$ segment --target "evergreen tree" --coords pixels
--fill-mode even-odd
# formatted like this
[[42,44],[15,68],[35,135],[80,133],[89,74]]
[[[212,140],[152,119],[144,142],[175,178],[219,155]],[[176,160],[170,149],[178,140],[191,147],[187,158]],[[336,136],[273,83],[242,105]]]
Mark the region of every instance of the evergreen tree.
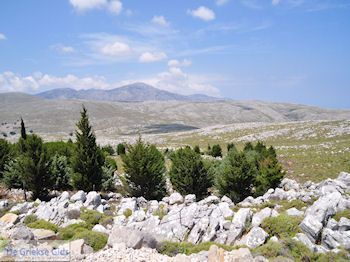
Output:
[[107,157],[104,165],[102,168],[102,177],[101,190],[106,192],[115,190],[115,185],[114,172],[116,171],[117,167],[116,162],[112,159]]
[[71,185],[70,184],[70,179],[72,175],[72,171],[68,163],[68,160],[66,156],[57,154],[51,159],[50,167],[50,171],[52,182],[52,188],[55,190],[66,190],[70,189]]
[[228,151],[233,150],[237,151],[237,149],[235,145],[233,144],[235,143],[230,143],[228,144],[227,145],[227,152],[230,152]]
[[139,138],[136,144],[128,147],[128,152],[124,155],[122,155],[125,173],[125,188],[128,188],[129,192],[132,196],[138,197],[142,196],[149,200],[153,199],[160,200],[166,194],[166,187],[164,174],[166,170],[165,167],[165,161],[163,156],[159,150],[153,145],[146,144]]
[[25,126],[23,119],[21,117],[21,138],[23,138],[25,140],[27,138]]
[[100,190],[101,186],[102,172],[102,166],[104,162],[104,157],[100,149],[96,143],[96,138],[92,130],[89,120],[86,108],[83,106],[81,113],[81,119],[77,124],[76,137],[76,141],[75,154],[73,158],[73,184],[75,188],[80,189],[86,191],[96,190]]
[[189,194],[194,194],[200,199],[208,195],[208,189],[211,185],[211,181],[207,171],[200,155],[190,148],[187,147],[179,149],[173,154],[171,158],[172,162],[172,166],[170,172],[170,179],[173,186],[175,190],[184,195]]
[[216,144],[214,146],[213,144],[210,155],[214,157],[222,157],[222,150],[220,145]]
[[254,162],[243,152],[238,152],[231,150],[218,168],[216,175],[216,186],[219,191],[220,195],[225,195],[231,198],[235,202],[239,202],[251,194],[254,179],[257,175],[258,171]]
[[2,179],[5,168],[5,165],[9,162],[11,153],[11,147],[9,143],[5,140],[4,139],[0,139],[0,180]]
[[[43,146],[42,138],[34,134],[26,137],[26,139],[20,138],[20,140],[22,139],[24,151],[22,153],[12,165],[8,169],[5,173],[5,180],[10,181],[17,181],[16,175],[21,181],[21,186],[25,191],[28,190],[33,193],[33,199],[39,198],[43,199],[48,195],[48,191],[51,187],[51,181],[49,173],[49,162],[47,158],[47,154],[45,149]],[[14,182],[10,182],[12,183],[17,184]],[[8,184],[9,182],[4,182]]]
[[200,148],[197,144],[194,148],[194,152],[198,153],[196,154],[201,154]]
[[121,143],[117,145],[117,154],[121,156],[121,155],[125,155],[126,151],[125,145]]
[[22,174],[20,165],[19,164],[18,158],[17,158],[10,160],[5,166],[2,181],[6,187],[10,189],[12,188],[16,188],[18,189],[23,188]]

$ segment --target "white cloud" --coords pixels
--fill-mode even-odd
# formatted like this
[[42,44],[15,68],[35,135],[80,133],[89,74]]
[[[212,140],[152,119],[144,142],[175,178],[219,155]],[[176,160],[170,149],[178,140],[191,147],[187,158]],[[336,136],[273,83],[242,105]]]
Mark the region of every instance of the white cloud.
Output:
[[215,0],[216,4],[219,6],[221,6],[229,2],[229,0]]
[[115,14],[119,14],[122,10],[122,2],[119,0],[70,0],[71,5],[79,12],[83,12],[94,9],[105,9]]
[[2,40],[6,40],[7,38],[4,34],[0,33],[0,42]]
[[163,52],[152,52],[154,53],[148,52],[143,52],[139,58],[139,61],[142,63],[148,63],[155,62],[163,60],[167,58],[167,55]]
[[278,5],[281,1],[282,0],[272,0],[272,5]]
[[169,60],[168,62],[168,66],[171,67],[186,67],[191,65],[193,63],[190,60],[186,59],[184,59],[181,61],[174,59],[173,60]]
[[46,74],[42,74],[41,72],[36,72],[28,76],[24,76],[7,71],[0,74],[0,92],[28,92],[30,93],[42,91],[46,89],[52,88],[65,87],[77,89],[85,89],[89,88],[106,89],[114,87],[106,81],[104,77],[98,76],[94,76],[84,77],[80,78],[76,76],[71,74],[61,77],[54,76]]
[[127,55],[131,53],[131,49],[129,45],[125,43],[116,41],[118,42],[116,42],[113,43],[104,45],[101,49],[101,53],[105,55],[116,56],[123,56]]
[[154,16],[151,21],[152,21],[152,23],[162,26],[169,26],[169,23],[164,16]]
[[64,45],[62,44],[58,44],[51,46],[52,49],[58,52],[63,54],[67,54],[74,53],[75,51],[75,49],[73,47]]
[[194,10],[188,10],[188,13],[194,17],[201,19],[205,21],[210,21],[215,19],[215,13],[210,9],[204,6],[201,6]]

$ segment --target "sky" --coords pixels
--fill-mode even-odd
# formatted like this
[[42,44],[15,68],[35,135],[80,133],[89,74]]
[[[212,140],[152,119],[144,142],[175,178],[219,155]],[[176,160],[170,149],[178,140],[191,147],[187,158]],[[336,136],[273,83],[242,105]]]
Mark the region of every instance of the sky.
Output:
[[350,0],[159,0],[1,0],[0,5],[0,92],[26,92],[32,94],[55,88],[67,87],[77,89],[109,89],[136,82],[144,82],[158,88],[182,94],[192,94],[199,93],[238,100],[258,100],[307,104],[333,108],[350,108]]

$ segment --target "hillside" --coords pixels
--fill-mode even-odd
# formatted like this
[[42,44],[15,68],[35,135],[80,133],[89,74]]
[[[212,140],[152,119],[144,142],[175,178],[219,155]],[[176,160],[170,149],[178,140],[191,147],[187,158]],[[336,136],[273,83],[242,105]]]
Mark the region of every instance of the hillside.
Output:
[[8,133],[19,126],[14,124],[22,117],[26,120],[26,126],[34,131],[53,138],[68,138],[69,134],[74,131],[82,104],[86,106],[98,137],[106,139],[114,139],[119,135],[134,135],[139,132],[152,134],[185,131],[217,125],[225,125],[238,123],[266,122],[264,123],[316,120],[335,120],[350,119],[350,110],[332,110],[302,105],[263,102],[255,101],[224,101],[206,102],[172,101],[120,102],[110,102],[100,101],[45,99],[25,94],[15,93],[0,94],[0,123],[2,123],[0,131]]

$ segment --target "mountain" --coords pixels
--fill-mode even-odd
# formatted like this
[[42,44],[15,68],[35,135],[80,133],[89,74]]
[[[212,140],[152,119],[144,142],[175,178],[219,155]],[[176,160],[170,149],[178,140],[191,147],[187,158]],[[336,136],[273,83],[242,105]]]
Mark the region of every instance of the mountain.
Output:
[[208,96],[200,94],[198,94],[187,96],[174,93],[158,89],[146,84],[142,83],[135,83],[132,84],[109,90],[90,89],[84,90],[76,90],[68,88],[60,88],[47,91],[37,94],[38,97],[49,99],[71,99],[90,100],[113,101],[135,102],[148,101],[214,101],[219,99],[217,98]]
[[3,131],[8,134],[12,131],[18,135],[20,126],[18,121],[22,116],[25,121],[28,130],[40,133],[45,139],[67,139],[70,133],[74,134],[75,124],[79,118],[82,102],[86,106],[96,134],[100,139],[111,140],[118,138],[124,135],[136,134],[140,133],[147,134],[165,133],[192,130],[220,125],[228,125],[240,123],[252,123],[256,122],[265,123],[318,120],[350,120],[350,110],[334,110],[304,105],[281,103],[274,103],[258,101],[234,101],[230,100],[205,102],[195,101],[162,101],[128,102],[90,101],[56,99],[44,99],[39,97],[21,93],[1,93],[0,98],[0,135]]

